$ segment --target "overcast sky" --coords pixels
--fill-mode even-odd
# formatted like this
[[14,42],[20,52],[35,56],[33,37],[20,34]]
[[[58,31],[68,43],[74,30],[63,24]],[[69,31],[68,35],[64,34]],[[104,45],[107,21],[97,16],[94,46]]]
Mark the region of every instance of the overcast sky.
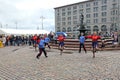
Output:
[[0,0],[0,28],[2,24],[3,29],[4,28],[16,28],[16,22],[17,24],[17,28],[20,29],[37,29],[38,26],[41,30],[42,26],[41,24],[42,22],[40,18],[42,16],[46,18],[44,19],[43,20],[43,26],[45,30],[54,31],[55,22],[54,17],[54,8],[57,7],[65,5],[74,3],[84,1],[86,0]]

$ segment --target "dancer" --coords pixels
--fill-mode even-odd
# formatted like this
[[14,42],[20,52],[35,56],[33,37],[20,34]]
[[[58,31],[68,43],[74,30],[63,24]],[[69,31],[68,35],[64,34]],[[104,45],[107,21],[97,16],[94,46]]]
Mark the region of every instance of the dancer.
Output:
[[79,53],[81,53],[81,48],[82,46],[85,52],[86,54],[87,52],[84,44],[85,40],[85,37],[83,33],[81,33],[81,35],[79,39],[80,43],[79,49]]
[[58,48],[60,51],[60,55],[62,55],[64,47],[64,40],[65,38],[61,33],[58,37],[59,44],[59,48]]
[[47,35],[46,33],[45,37],[44,41],[45,39],[45,46],[48,46],[49,48],[50,50],[51,48],[49,44],[50,40],[48,36]]
[[35,51],[37,51],[37,35],[36,33],[33,37],[33,47],[35,47]]
[[45,49],[44,45],[45,45],[44,37],[42,35],[40,42],[38,46],[39,48],[39,52],[37,56],[36,57],[38,60],[40,56],[41,56],[41,55],[43,51],[46,58],[48,57],[46,52]]
[[95,58],[95,53],[97,49],[98,45],[98,39],[101,39],[101,37],[96,34],[98,33],[94,32],[93,35],[87,36],[85,37],[92,39],[92,43],[93,51],[93,58]]
[[101,50],[103,51],[105,47],[105,41],[104,37],[101,41]]

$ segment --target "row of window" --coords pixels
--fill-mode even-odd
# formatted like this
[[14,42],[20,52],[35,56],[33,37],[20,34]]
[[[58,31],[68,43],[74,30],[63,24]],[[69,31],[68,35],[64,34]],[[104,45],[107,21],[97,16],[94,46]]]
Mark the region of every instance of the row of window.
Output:
[[[67,28],[63,27],[62,30],[63,32],[67,32],[65,31],[69,32],[73,31],[77,31],[77,27],[73,27],[73,29],[70,27]],[[104,25],[101,26],[101,31],[107,31],[107,27]],[[98,26],[94,26],[93,29],[93,31],[99,30]],[[87,26],[88,29],[91,30],[90,26]],[[57,27],[57,30],[60,30],[60,27]]]
[[[118,11],[114,10],[112,12],[111,10],[111,15],[118,15]],[[98,18],[99,17],[99,13],[93,13],[93,17],[96,18]],[[102,12],[101,15],[103,17],[107,17],[107,12]],[[80,19],[81,14],[79,17],[75,16],[73,16],[73,21],[74,20]],[[86,18],[91,18],[91,14],[86,14]],[[57,21],[61,21],[60,17],[58,15],[57,20]],[[63,16],[62,21],[65,21],[67,19],[64,17]],[[68,17],[67,20],[71,20],[72,18],[70,17]],[[113,21],[112,19],[111,21]],[[64,15],[65,15],[65,14],[64,13]],[[114,20],[115,20],[115,19],[114,18]]]
[[[102,11],[101,16],[106,17],[107,16],[107,12],[103,12]],[[94,13],[93,16],[95,18],[99,16],[99,14],[98,13]],[[91,18],[91,14],[86,14],[86,18]],[[79,19],[81,17],[73,16],[73,21],[75,19]],[[63,16],[62,21],[65,21],[67,19],[64,17]],[[60,17],[57,17],[57,21],[60,21]],[[71,17],[68,17],[67,20],[71,20]],[[80,14],[80,16],[81,16],[81,15]]]
[[[66,16],[66,15],[70,16],[71,15],[77,15],[78,11],[77,13],[77,10],[74,10],[73,13],[70,11],[66,12],[68,13],[64,12],[63,11],[62,16]],[[117,10],[113,10],[115,9],[111,10],[111,15],[118,15],[118,10],[116,9]],[[83,9],[81,10],[79,10],[79,14],[84,13]],[[107,12],[102,12],[102,16],[107,14]],[[87,9],[86,13],[90,13],[90,11],[91,10]],[[57,13],[57,16],[60,16],[60,13]],[[93,12],[99,12],[96,10],[98,9],[97,8],[95,8],[96,11]],[[98,14],[99,13],[97,13],[97,14]]]
[[[72,11],[74,12],[69,11],[68,10],[67,15],[71,15],[73,12],[73,15],[75,15],[79,12],[76,10]],[[99,7],[98,9],[98,7],[94,7],[93,10],[93,12],[98,12]],[[91,8],[87,8],[86,11],[86,13],[90,13],[91,12]],[[103,6],[102,7],[102,11],[108,10],[107,9],[107,7]],[[84,13],[84,9],[80,9],[79,11],[80,15],[82,13]],[[66,14],[66,12],[62,12],[62,16],[65,16]],[[57,13],[57,16],[61,15],[59,14],[61,13]]]
[[[101,10],[104,11],[102,10],[107,10],[107,3],[106,5],[107,1],[108,0],[104,0],[103,2],[102,0],[102,4],[105,4],[101,6]],[[97,5],[97,6],[93,6],[93,11],[98,11],[99,7],[98,7],[98,1],[93,2],[94,5]],[[69,6],[66,8],[62,8],[62,12],[65,12],[67,8],[68,11],[71,11],[72,9],[72,8],[73,7]],[[112,6],[112,8],[117,8],[118,7],[117,3],[113,3]],[[86,8],[90,9],[90,2],[88,3],[86,3]],[[83,4],[80,4],[79,9],[84,9],[85,8]],[[76,10],[78,9],[76,4],[75,6],[74,4],[73,9],[73,10]],[[57,11],[58,12],[60,12],[58,8]],[[116,1],[117,0],[113,1],[116,2]]]
[[[67,17],[66,19],[66,17],[62,17],[62,21],[64,21],[68,20],[69,21],[73,19],[74,20],[80,19],[81,15],[78,16],[80,17],[75,16],[71,17]],[[107,16],[107,12],[102,12],[101,15],[102,17],[106,17]],[[98,13],[94,13],[93,16],[94,18],[98,18],[99,16],[99,14]],[[91,14],[86,14],[86,18],[91,18]],[[61,18],[59,17],[57,17],[57,21],[61,21]]]
[[[67,29],[62,29],[62,32],[69,32],[73,31],[69,28],[70,29],[65,30]],[[113,29],[111,26],[110,31],[117,31],[119,29],[115,27]],[[99,31],[100,29],[98,28],[93,28],[93,31]],[[108,31],[105,27],[105,29],[101,29],[102,30],[101,31],[105,32],[103,31],[107,32]],[[57,29],[57,32],[61,32],[61,30],[59,29]],[[90,28],[89,30],[91,30]]]
[[[94,1],[93,4],[93,6],[98,6],[98,1]],[[107,1],[109,0],[102,0],[101,3],[103,4],[107,4]],[[87,4],[86,2],[86,7],[90,7],[91,5],[91,3],[89,1]],[[84,8],[84,6],[85,5],[81,4],[80,3],[79,8]],[[77,5],[75,5],[74,4],[73,9],[77,9]],[[71,9],[70,5],[67,9],[68,10],[72,10]],[[63,11],[67,10],[64,8],[61,10]],[[59,10],[58,11],[59,13]]]
[[[63,27],[61,31],[60,27],[57,27],[57,32],[61,32],[59,31],[66,32],[77,31],[77,27],[73,27],[73,29],[70,27],[67,28]],[[102,25],[101,27],[101,31],[107,31],[107,29],[106,25]],[[93,31],[99,31],[100,30],[98,26],[93,26]],[[117,26],[113,27],[112,25],[110,28],[110,30],[117,30],[118,29]],[[91,26],[87,26],[87,29],[91,30]]]
[[[62,22],[63,20],[62,25],[71,25],[72,24],[71,21],[71,17],[68,17],[68,22],[65,22],[66,18],[62,18]],[[111,17],[111,21],[114,22],[114,21],[118,21],[118,17]],[[108,22],[107,21],[107,18],[101,18],[101,22],[104,23]],[[99,23],[99,19],[93,19],[93,23]],[[91,22],[90,18],[89,20],[88,18],[86,21],[86,24],[90,24]],[[78,24],[78,21],[74,20],[73,23],[73,24],[77,25],[75,24]],[[60,26],[60,23],[58,21],[57,25]],[[74,18],[76,19],[78,17],[75,16]]]

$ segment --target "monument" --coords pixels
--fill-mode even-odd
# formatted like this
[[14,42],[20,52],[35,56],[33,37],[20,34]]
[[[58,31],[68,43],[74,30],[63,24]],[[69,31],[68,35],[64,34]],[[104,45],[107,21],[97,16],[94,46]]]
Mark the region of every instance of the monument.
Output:
[[[85,36],[85,32],[89,30],[87,29],[86,29],[84,24],[83,23],[84,19],[84,15],[81,13],[80,21],[80,25],[78,25],[79,27],[78,31],[79,31],[81,35],[82,32]],[[80,35],[79,34],[79,36],[80,36]]]

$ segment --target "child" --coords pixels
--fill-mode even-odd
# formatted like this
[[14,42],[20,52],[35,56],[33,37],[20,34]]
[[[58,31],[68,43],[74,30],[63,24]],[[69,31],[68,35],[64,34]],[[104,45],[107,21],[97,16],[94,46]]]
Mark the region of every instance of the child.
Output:
[[95,53],[98,47],[98,39],[101,39],[101,37],[97,35],[97,32],[94,32],[93,35],[87,36],[85,37],[88,38],[92,39],[92,43],[93,51],[93,58],[95,58]]
[[83,33],[81,33],[81,35],[79,39],[80,42],[79,53],[81,53],[81,48],[82,46],[85,52],[86,54],[87,52],[84,44],[85,42],[85,37]]
[[41,38],[40,42],[38,46],[39,48],[39,52],[37,56],[36,57],[38,60],[40,56],[41,56],[41,55],[43,51],[46,58],[48,57],[46,52],[45,49],[44,45],[45,45],[44,37],[41,37]]
[[60,55],[62,55],[64,47],[64,41],[65,37],[63,35],[59,35],[58,38],[59,44],[59,48],[61,52],[60,51]]
[[48,38],[46,34],[44,41],[45,39],[45,47],[47,44],[50,50],[51,48],[49,44],[50,41],[49,36]]
[[101,46],[101,50],[104,50],[105,46],[105,39],[102,39],[101,44],[102,42]]

